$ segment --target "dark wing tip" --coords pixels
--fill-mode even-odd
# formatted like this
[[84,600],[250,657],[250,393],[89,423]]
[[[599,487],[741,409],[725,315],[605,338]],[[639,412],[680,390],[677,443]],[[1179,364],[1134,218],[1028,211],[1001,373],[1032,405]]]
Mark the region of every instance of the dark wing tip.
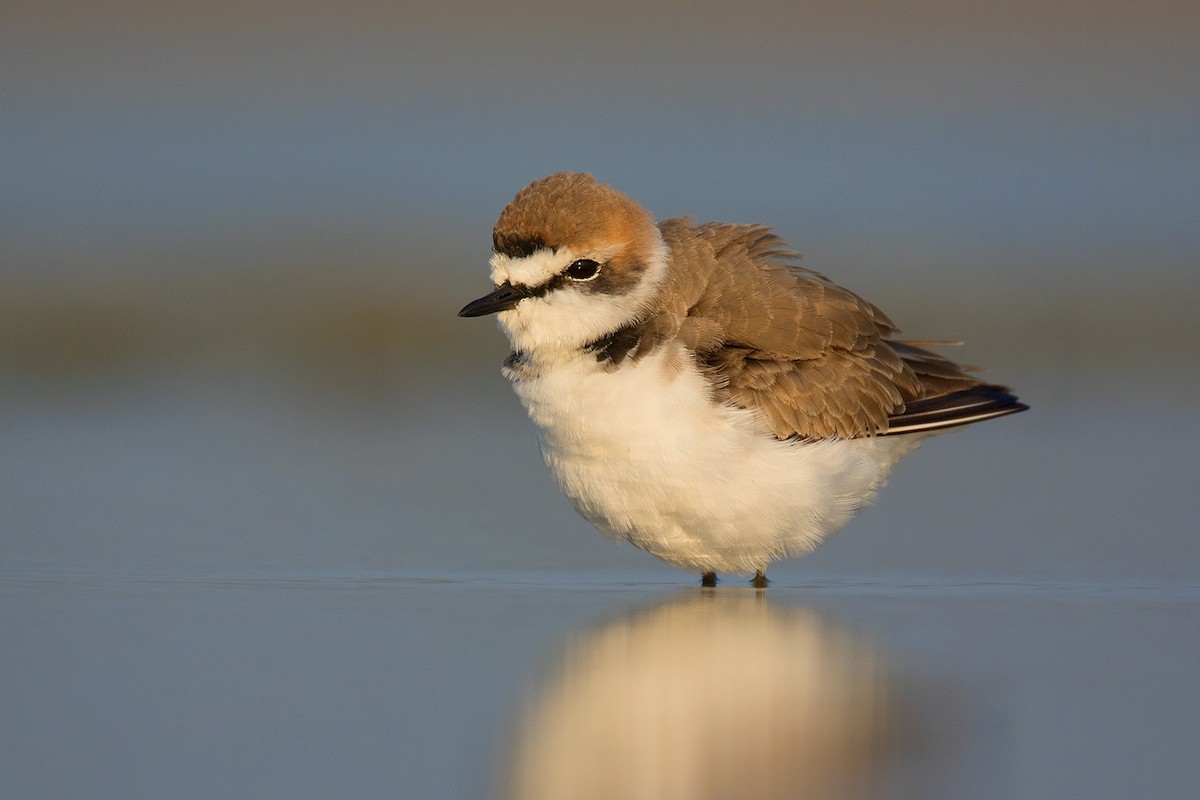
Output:
[[935,430],[968,424],[1028,410],[1029,406],[1018,399],[1006,386],[982,384],[971,388],[935,397],[909,402],[903,411],[889,418],[888,430],[882,435],[893,435]]

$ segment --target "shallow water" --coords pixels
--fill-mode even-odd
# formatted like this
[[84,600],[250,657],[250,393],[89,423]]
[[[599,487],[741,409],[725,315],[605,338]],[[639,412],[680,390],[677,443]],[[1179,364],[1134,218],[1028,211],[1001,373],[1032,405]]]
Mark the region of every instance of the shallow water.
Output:
[[5,783],[11,797],[911,797],[1190,797],[1200,780],[1196,762],[1200,597],[1194,585],[1148,582],[1041,583],[856,580],[779,581],[764,594],[736,585],[707,591],[625,571],[499,575],[273,574],[7,577],[3,583]]
[[765,594],[727,578],[714,591],[630,548],[611,545],[575,517],[540,464],[528,422],[499,379],[444,386],[436,396],[325,390],[219,371],[57,392],[10,391],[3,406],[5,525],[0,611],[3,793],[12,797],[885,797],[1195,797],[1200,778],[1194,750],[1200,738],[1200,606],[1192,449],[1176,435],[1192,413],[1185,402],[1131,415],[1137,398],[1028,382],[1036,411],[933,441],[901,465],[877,504],[809,558],[775,565]]

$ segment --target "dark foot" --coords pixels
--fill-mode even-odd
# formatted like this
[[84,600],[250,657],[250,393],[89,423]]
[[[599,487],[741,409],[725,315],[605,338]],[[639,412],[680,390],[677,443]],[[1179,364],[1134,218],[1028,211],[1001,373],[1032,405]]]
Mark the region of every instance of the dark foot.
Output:
[[769,581],[762,570],[757,570],[755,576],[751,581],[751,585],[755,588],[764,589],[769,585]]
[[701,581],[701,587],[715,587],[717,584],[717,577],[715,572],[707,572],[702,574]]

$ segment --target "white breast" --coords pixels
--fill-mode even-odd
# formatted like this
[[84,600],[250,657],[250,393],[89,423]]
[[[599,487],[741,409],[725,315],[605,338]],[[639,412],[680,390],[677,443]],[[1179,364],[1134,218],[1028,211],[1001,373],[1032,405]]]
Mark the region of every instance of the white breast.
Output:
[[590,354],[513,373],[515,389],[538,428],[545,461],[579,512],[607,535],[626,540],[668,562],[691,570],[745,573],[764,568],[772,560],[809,551],[872,498],[894,464],[919,444],[923,435],[799,443],[774,439],[754,412],[713,403],[709,388],[686,348],[669,343],[639,361],[608,370]]

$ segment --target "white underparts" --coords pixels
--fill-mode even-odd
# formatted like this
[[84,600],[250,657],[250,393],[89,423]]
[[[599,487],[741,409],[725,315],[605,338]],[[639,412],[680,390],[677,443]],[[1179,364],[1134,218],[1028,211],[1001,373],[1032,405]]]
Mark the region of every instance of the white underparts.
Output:
[[[544,460],[579,512],[609,536],[628,541],[670,563],[693,571],[749,573],[777,559],[810,551],[872,499],[897,461],[917,447],[926,434],[812,442],[781,441],[772,436],[756,412],[716,403],[689,350],[671,341],[639,360],[613,368],[564,343],[534,349],[529,368],[513,372],[515,389],[539,429]],[[514,341],[544,342],[561,322],[545,310],[518,324],[503,320]],[[616,327],[600,320],[595,296],[587,302],[596,316],[588,328],[603,333]],[[589,313],[571,304],[571,314]]]

